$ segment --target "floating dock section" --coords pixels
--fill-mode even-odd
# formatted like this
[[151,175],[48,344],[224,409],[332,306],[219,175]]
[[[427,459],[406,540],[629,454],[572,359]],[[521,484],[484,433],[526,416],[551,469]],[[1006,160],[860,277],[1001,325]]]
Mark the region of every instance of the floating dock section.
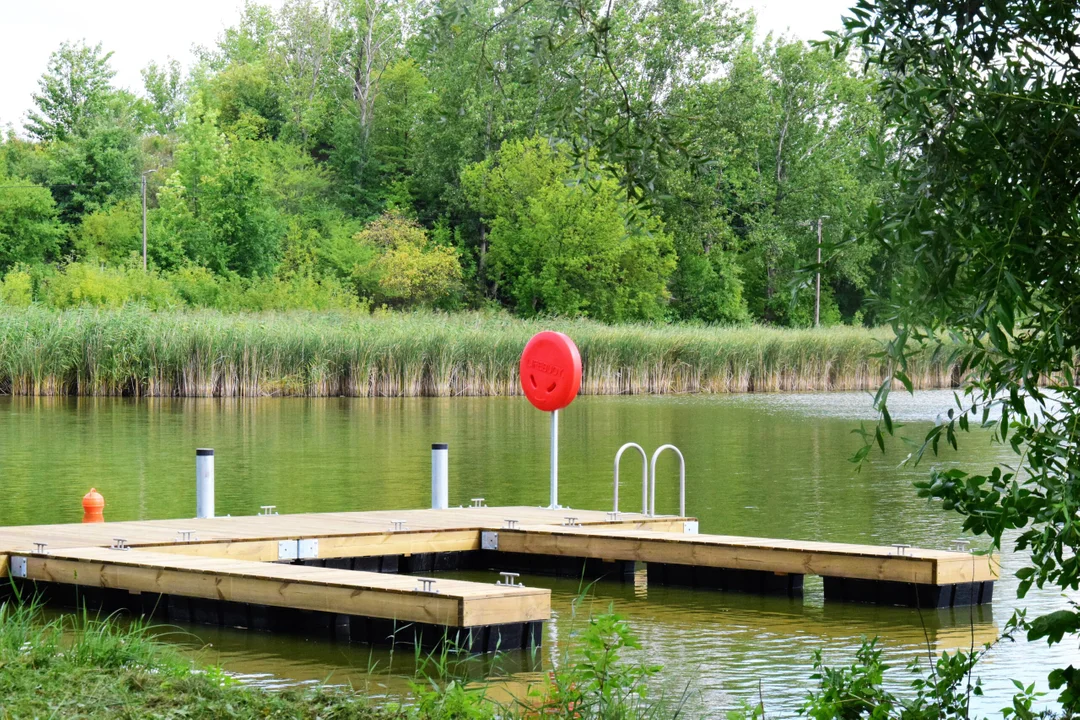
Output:
[[[805,574],[824,576],[826,600],[933,608],[989,603],[999,569],[998,558],[948,551],[698,534],[694,518],[523,507],[473,507],[451,509],[280,515],[0,528],[0,576],[12,577],[3,587],[38,593],[59,604],[126,610],[170,622],[206,623],[268,631],[294,631],[340,641],[387,642],[426,646],[449,642],[473,652],[539,647],[550,611],[550,590],[523,586],[512,572],[632,579],[644,562],[648,583],[727,591],[801,596]],[[473,582],[430,576],[440,570],[492,570],[492,582]]]

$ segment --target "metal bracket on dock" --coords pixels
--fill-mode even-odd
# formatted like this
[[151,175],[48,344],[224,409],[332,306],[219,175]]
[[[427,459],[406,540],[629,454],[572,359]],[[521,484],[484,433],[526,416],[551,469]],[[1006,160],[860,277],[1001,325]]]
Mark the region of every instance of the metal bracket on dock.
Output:
[[956,539],[951,542],[950,550],[954,552],[969,553],[971,541],[964,539]]
[[298,542],[294,540],[284,540],[278,542],[278,560],[294,560],[298,558]]
[[518,529],[518,525],[519,521],[516,519],[504,519],[504,529],[508,529],[512,530],[514,529]]
[[36,541],[33,544],[35,554],[48,554],[47,548],[48,544],[44,542]]
[[572,527],[576,526],[580,527],[581,524],[577,516],[565,516],[562,525]]
[[126,539],[117,537],[119,538],[114,538],[114,544],[109,549],[126,551],[131,549],[127,544]]
[[318,539],[302,539],[297,541],[298,550],[297,553],[299,559],[311,559],[319,557],[318,553],[319,543]]
[[179,543],[182,542],[184,543],[191,542],[198,539],[194,535],[195,530],[177,530],[178,537],[176,541]]
[[416,592],[420,592],[438,594],[440,590],[433,588],[436,581],[435,579],[427,578],[416,578],[421,585],[415,589]]
[[516,578],[520,577],[520,574],[515,572],[499,572],[503,579],[496,582],[496,585],[512,587],[523,587],[523,584],[519,582],[515,582]]
[[391,528],[391,532],[397,532],[406,530],[406,520],[394,520],[390,520]]
[[699,533],[699,521],[695,520],[691,521],[683,521],[683,530],[684,534],[693,534],[695,535]]
[[907,550],[911,548],[911,544],[897,543],[893,543],[892,546],[896,551],[896,555],[907,555]]
[[278,542],[278,560],[314,559],[318,557],[318,539],[301,539],[299,540],[284,540]]
[[498,538],[498,533],[493,531],[483,531],[481,534],[481,550],[498,550],[499,545]]
[[471,498],[472,508],[480,508],[487,507],[485,503],[485,498],[479,497],[481,498]]
[[14,577],[23,578],[27,578],[27,557],[13,556],[10,560],[10,575]]
[[276,505],[264,505],[260,507],[260,511],[259,516],[265,517],[268,516],[277,515],[276,509]]

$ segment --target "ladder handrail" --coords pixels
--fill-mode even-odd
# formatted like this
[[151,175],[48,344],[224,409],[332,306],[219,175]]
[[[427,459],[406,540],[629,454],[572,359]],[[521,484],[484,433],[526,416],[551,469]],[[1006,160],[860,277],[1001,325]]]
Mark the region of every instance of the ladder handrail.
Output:
[[650,498],[649,515],[655,515],[655,501],[656,473],[655,468],[658,457],[664,450],[672,450],[678,455],[680,464],[680,473],[679,477],[680,489],[680,504],[679,517],[685,517],[685,460],[683,455],[677,447],[671,444],[665,444],[658,448],[652,455],[650,466],[651,481],[650,490]]
[[638,450],[642,458],[642,492],[643,508],[642,513],[647,515],[649,510],[648,501],[649,476],[648,471],[648,457],[646,452],[638,443],[628,442],[619,448],[615,456],[614,465],[614,503],[613,512],[619,513],[619,471],[621,455],[626,450],[632,447]]

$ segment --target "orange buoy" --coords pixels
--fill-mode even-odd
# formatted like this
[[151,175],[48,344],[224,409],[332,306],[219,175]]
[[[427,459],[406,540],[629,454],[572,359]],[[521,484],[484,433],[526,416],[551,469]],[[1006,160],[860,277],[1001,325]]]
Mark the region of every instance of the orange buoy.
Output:
[[105,501],[102,495],[97,492],[95,488],[93,488],[82,498],[82,504],[84,512],[83,523],[91,523],[104,522],[103,512],[105,505]]

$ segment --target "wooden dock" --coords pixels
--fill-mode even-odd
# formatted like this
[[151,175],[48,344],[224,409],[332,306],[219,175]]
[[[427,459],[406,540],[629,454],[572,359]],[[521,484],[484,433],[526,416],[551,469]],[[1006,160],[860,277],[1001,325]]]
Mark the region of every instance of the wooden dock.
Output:
[[645,562],[648,583],[754,593],[800,595],[806,573],[825,577],[825,599],[933,608],[990,603],[998,559],[959,552],[698,534],[694,518],[523,507],[472,507],[451,509],[276,515],[0,528],[0,577],[10,575],[16,585],[28,585],[58,603],[125,609],[173,622],[201,622],[266,630],[295,630],[339,640],[436,644],[449,638],[473,651],[539,646],[543,622],[550,617],[550,591],[515,584],[493,572],[489,584],[428,576],[440,570],[471,569],[629,578]]

